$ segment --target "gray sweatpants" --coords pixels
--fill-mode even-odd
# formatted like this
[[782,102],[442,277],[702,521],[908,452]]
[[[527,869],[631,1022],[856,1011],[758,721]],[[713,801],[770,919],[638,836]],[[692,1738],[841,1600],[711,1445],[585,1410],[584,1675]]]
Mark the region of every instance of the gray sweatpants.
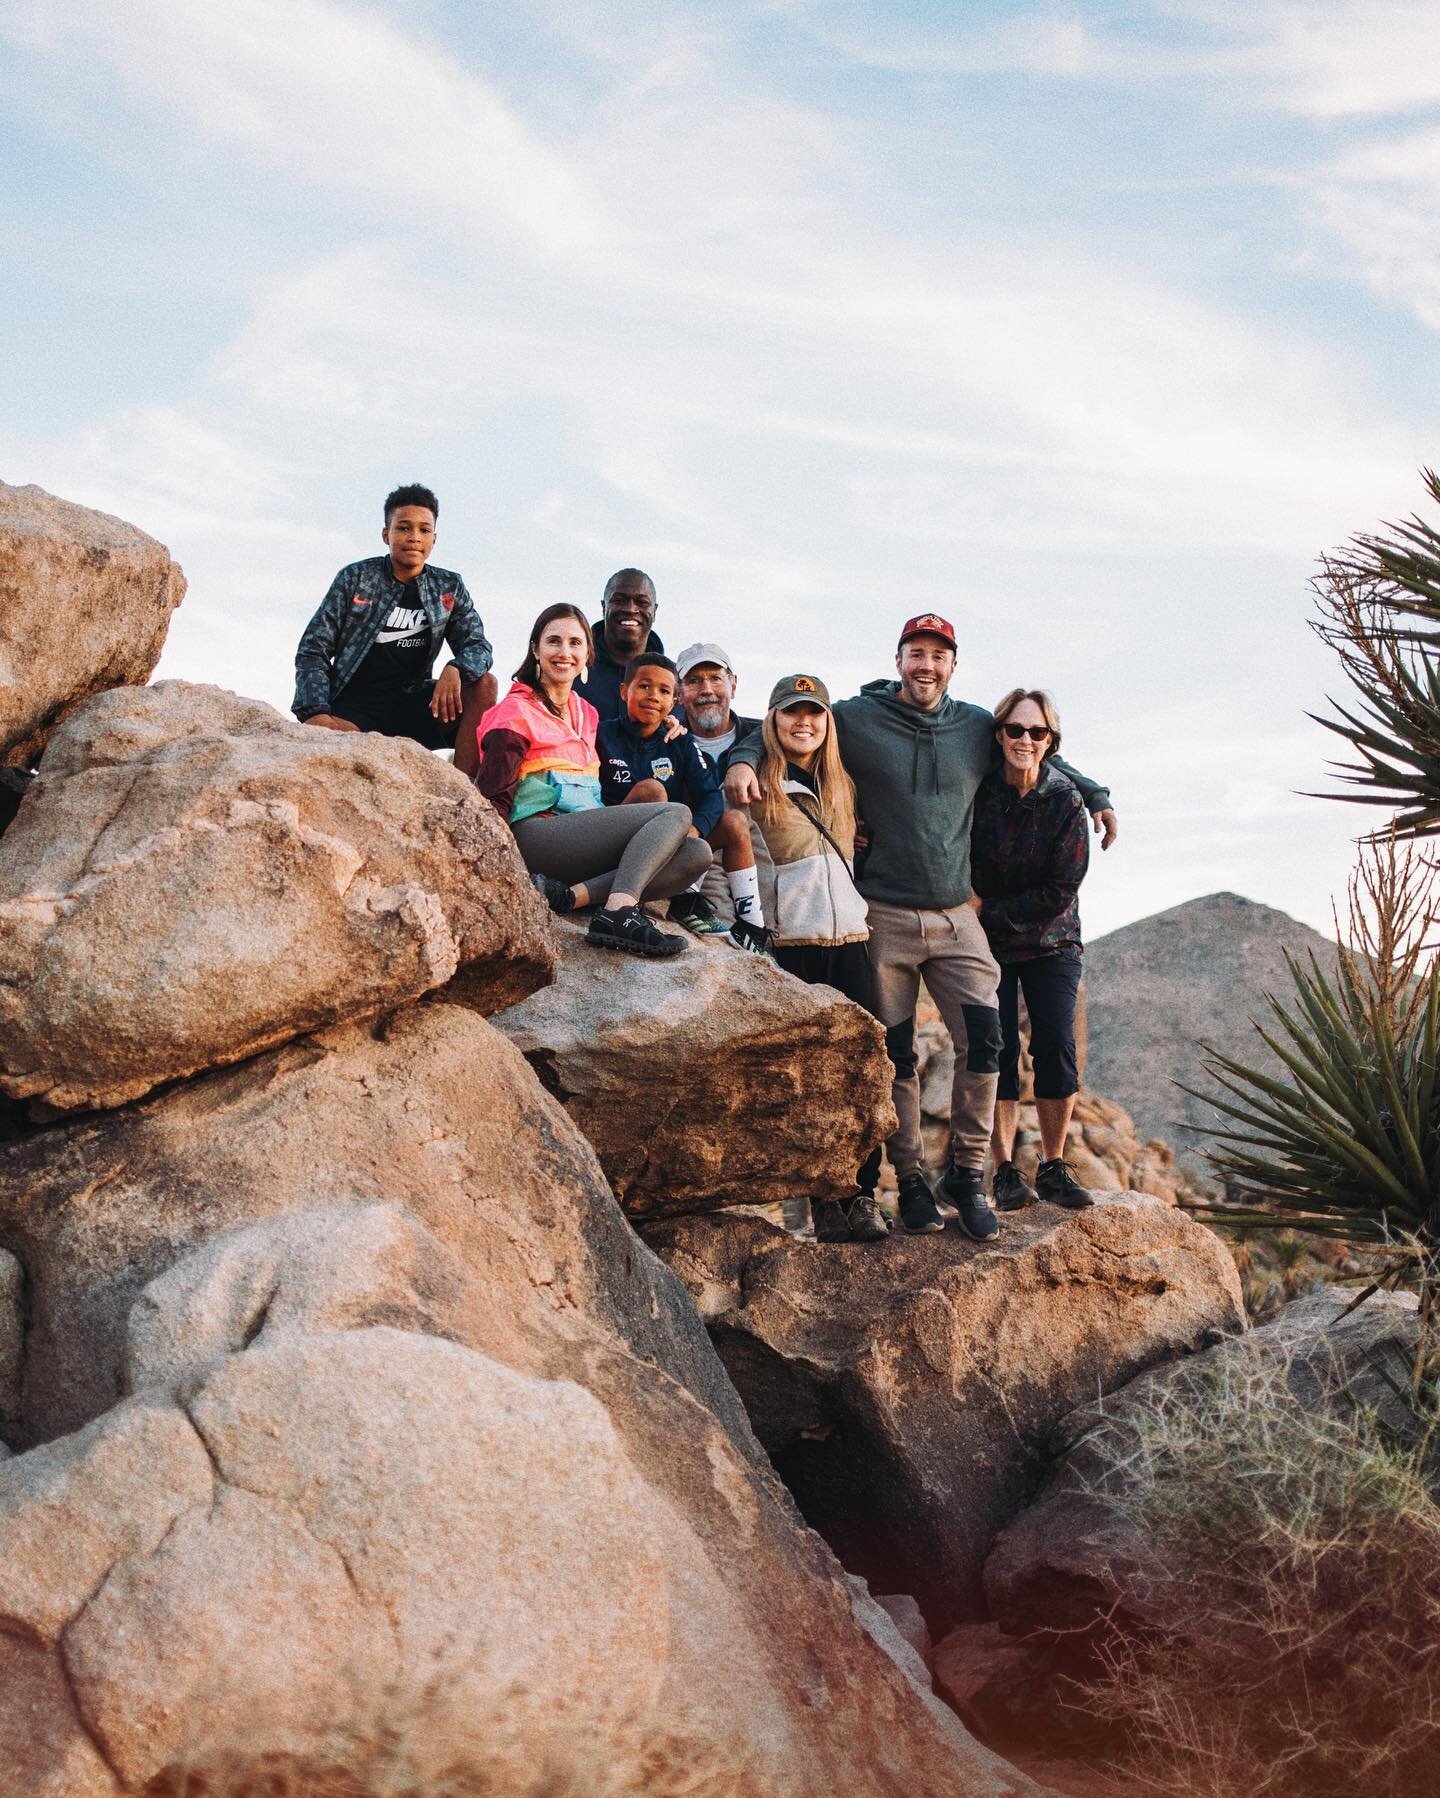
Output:
[[952,1090],[950,1160],[958,1168],[982,1169],[993,1124],[1001,1041],[997,1000],[999,973],[977,913],[967,904],[943,910],[917,910],[870,900],[868,906],[874,1013],[885,1027],[894,1072],[892,1092],[899,1123],[886,1148],[898,1176],[920,1168],[923,1158],[919,1085],[916,1070],[915,1015],[922,978],[940,1013],[955,1047],[955,1070]]
[[573,885],[584,884],[592,903],[602,904],[614,889],[645,899],[668,898],[688,887],[711,863],[711,850],[702,840],[687,836],[692,822],[688,806],[657,801],[564,814],[547,813],[519,822],[512,829],[526,867]]

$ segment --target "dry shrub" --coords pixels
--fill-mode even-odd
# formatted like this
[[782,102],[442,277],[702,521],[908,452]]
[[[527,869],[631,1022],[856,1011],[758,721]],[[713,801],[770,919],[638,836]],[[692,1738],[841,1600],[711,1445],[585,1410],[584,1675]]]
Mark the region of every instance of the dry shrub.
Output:
[[424,1687],[353,1692],[342,1720],[318,1724],[302,1751],[256,1748],[256,1743],[294,1738],[294,1723],[279,1721],[269,1729],[264,1716],[247,1718],[242,1742],[197,1733],[183,1753],[145,1788],[149,1798],[777,1798],[773,1785],[741,1744],[717,1743],[682,1719],[573,1716],[557,1705],[541,1711],[521,1693],[482,1696],[462,1682],[438,1678]]
[[1427,1798],[1440,1790],[1440,1510],[1422,1474],[1415,1449],[1384,1433],[1375,1418],[1330,1393],[1326,1402],[1301,1402],[1289,1388],[1286,1367],[1241,1354],[1198,1366],[1177,1382],[1157,1386],[1091,1438],[1096,1493],[1140,1533],[1162,1571],[1152,1599],[1165,1627],[1146,1636],[1115,1637],[1102,1652],[1103,1673],[1086,1684],[1085,1703],[1121,1729],[1128,1746],[1125,1770],[1144,1790],[1190,1798]]

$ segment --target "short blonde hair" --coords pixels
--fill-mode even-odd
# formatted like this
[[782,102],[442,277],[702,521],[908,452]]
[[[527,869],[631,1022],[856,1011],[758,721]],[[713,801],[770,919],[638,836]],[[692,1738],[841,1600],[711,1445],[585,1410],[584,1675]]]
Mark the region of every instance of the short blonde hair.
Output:
[[1040,710],[1051,735],[1043,760],[1058,752],[1061,740],[1060,717],[1052,697],[1047,691],[1039,689],[1024,689],[1018,687],[1009,691],[993,708],[994,723],[997,729],[1003,724],[1018,705],[1025,700],[1033,702]]

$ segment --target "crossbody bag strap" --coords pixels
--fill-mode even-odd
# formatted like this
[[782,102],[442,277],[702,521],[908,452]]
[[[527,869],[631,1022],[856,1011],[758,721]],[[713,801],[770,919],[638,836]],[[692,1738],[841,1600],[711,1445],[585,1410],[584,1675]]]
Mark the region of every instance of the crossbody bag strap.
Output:
[[813,812],[793,793],[786,793],[789,800],[812,824],[835,851],[853,884],[855,884],[855,875],[850,860],[817,814]]

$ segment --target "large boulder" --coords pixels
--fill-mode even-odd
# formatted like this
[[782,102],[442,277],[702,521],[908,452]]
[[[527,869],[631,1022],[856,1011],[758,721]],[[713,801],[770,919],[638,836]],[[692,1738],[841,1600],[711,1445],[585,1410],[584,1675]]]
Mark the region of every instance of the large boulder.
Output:
[[130,1791],[183,1756],[197,1717],[256,1752],[317,1753],[338,1705],[370,1703],[410,1681],[477,1692],[515,1728],[566,1705],[602,1747],[621,1718],[667,1722],[745,1759],[745,1791],[823,1798],[834,1790],[995,1798],[1034,1787],[979,1747],[906,1668],[889,1618],[854,1589],[769,1469],[685,1291],[629,1229],[582,1134],[505,1038],[473,1010],[432,998],[376,1023],[343,1025],[120,1108],[0,1145],[0,1238],[24,1268],[26,1324],[18,1400],[0,1431],[21,1452],[0,1467],[0,1675],[15,1698],[0,1732],[0,1791],[102,1794]]
[[1079,1214],[1041,1205],[1006,1219],[998,1240],[978,1246],[952,1229],[934,1237],[893,1236],[881,1245],[801,1243],[754,1217],[668,1221],[646,1227],[647,1239],[691,1292],[757,1432],[808,1519],[875,1590],[911,1592],[935,1628],[980,1613],[980,1574],[994,1536],[1030,1500],[1044,1475],[1053,1426],[1078,1404],[1244,1320],[1238,1280],[1229,1252],[1210,1231],[1148,1194],[1118,1194]]
[[587,948],[579,927],[562,927],[558,982],[494,1018],[593,1143],[612,1188],[629,1215],[638,1219],[696,1213],[793,1197],[850,1196],[863,1158],[894,1128],[890,1068],[879,1023],[832,988],[806,985],[758,957],[692,943],[673,961],[640,963]]
[[163,545],[121,520],[54,497],[37,486],[13,487],[0,481],[0,763],[21,767],[37,758],[55,724],[91,693],[146,682],[159,660],[172,613],[187,590],[184,576]]
[[1068,1631],[1078,1642],[1100,1625],[1126,1633],[1167,1627],[1171,1619],[1166,1597],[1168,1573],[1163,1546],[1142,1537],[1122,1496],[1139,1426],[1167,1396],[1221,1376],[1247,1382],[1274,1376],[1306,1410],[1333,1404],[1348,1414],[1363,1406],[1400,1434],[1414,1418],[1395,1390],[1408,1376],[1408,1357],[1418,1331],[1416,1300],[1409,1294],[1375,1293],[1352,1312],[1353,1294],[1330,1290],[1290,1304],[1268,1325],[1216,1344],[1190,1359],[1152,1369],[1104,1400],[1085,1404],[1057,1422],[1050,1440],[1055,1463],[1038,1498],[999,1535],[984,1568],[984,1586],[989,1609],[1009,1636]]
[[550,979],[555,964],[547,913],[495,811],[449,766],[409,741],[314,730],[218,688],[168,682],[99,694],[71,715],[52,737],[36,787],[0,845],[0,1089],[58,1110],[118,1105],[172,1079],[226,1063],[344,1019],[375,1015],[457,978],[456,993],[484,1011],[507,1005]]

